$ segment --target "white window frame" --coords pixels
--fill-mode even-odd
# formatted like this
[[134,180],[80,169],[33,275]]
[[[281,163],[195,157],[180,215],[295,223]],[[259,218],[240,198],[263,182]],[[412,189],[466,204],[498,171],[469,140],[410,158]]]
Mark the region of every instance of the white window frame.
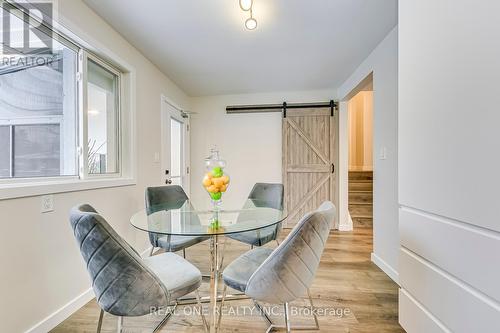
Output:
[[[136,153],[135,96],[135,84],[136,72],[135,68],[100,42],[91,38],[80,31],[79,27],[59,16],[61,20],[65,22],[65,27],[54,21],[51,29],[45,27],[59,43],[69,44],[70,48],[76,47],[78,52],[77,89],[75,100],[77,111],[75,115],[77,121],[76,126],[78,142],[76,144],[78,162],[75,176],[38,177],[34,178],[6,178],[0,180],[0,200],[48,194],[88,190],[102,188],[135,185],[137,181],[136,171],[137,167]],[[85,55],[106,68],[119,73],[118,95],[117,136],[117,144],[118,172],[102,174],[88,174],[87,158],[84,150],[88,150],[86,141],[82,141],[82,128],[87,128],[87,123],[82,122],[86,116],[87,112],[83,112],[83,91],[85,71],[83,71],[80,55],[82,51]],[[79,32],[83,37],[77,36],[73,31]],[[32,19],[39,20],[34,16]]]
[[[121,87],[122,76],[122,72],[113,66],[86,50],[82,49],[79,54],[79,75],[78,86],[80,106],[79,109],[79,168],[79,173],[80,179],[110,179],[122,177],[122,165],[121,152],[122,148],[121,111],[121,101],[123,94]],[[116,109],[116,131],[117,149],[116,153],[117,167],[117,171],[112,173],[93,174],[89,173],[88,156],[88,82],[87,68],[89,60],[91,60],[100,66],[117,76],[118,80],[117,84]]]

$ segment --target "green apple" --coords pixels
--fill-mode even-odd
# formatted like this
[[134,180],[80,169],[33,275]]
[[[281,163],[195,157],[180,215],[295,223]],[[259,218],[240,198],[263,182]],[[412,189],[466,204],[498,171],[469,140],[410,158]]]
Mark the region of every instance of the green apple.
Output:
[[212,176],[218,178],[218,177],[222,177],[223,175],[223,171],[221,167],[214,167],[212,170]]
[[221,199],[222,194],[221,192],[217,192],[215,193],[210,193],[210,198],[211,196],[212,200],[217,201]]

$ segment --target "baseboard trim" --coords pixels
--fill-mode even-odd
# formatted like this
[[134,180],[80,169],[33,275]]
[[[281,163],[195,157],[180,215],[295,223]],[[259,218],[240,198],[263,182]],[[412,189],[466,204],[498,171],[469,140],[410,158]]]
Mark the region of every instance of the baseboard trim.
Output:
[[48,332],[54,328],[94,298],[95,296],[92,288],[90,288],[84,292],[53,313],[26,331],[25,333],[44,333]]
[[347,224],[339,224],[338,230],[341,231],[347,232],[349,231],[353,231],[353,227],[351,223],[351,225]]
[[[95,297],[94,293],[92,288],[90,288],[84,292],[53,313],[26,331],[24,333],[44,333],[48,332],[54,328],[65,320],[70,316],[81,308]],[[152,248],[151,246],[146,249],[139,254],[143,257],[148,256]]]
[[377,255],[376,254],[372,252],[371,255],[371,261],[376,265],[386,274],[397,284],[399,285],[399,275],[397,271],[391,266]]
[[351,216],[349,212],[347,212],[347,216],[346,220],[348,221],[343,221],[341,223],[339,223],[338,230],[341,231],[352,231],[353,229],[353,222]]

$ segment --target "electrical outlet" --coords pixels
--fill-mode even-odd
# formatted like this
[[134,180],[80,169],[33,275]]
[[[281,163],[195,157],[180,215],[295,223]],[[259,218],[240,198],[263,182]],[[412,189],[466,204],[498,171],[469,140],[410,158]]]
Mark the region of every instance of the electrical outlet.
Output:
[[159,152],[155,152],[154,157],[154,162],[158,164],[159,162],[160,164],[160,154]]
[[41,197],[41,212],[43,213],[50,212],[54,210],[54,200],[53,195],[46,195]]

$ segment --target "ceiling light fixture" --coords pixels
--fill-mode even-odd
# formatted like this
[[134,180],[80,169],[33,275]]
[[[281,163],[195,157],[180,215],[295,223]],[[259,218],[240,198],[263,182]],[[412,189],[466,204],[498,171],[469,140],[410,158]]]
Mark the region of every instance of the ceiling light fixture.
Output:
[[245,21],[245,27],[249,30],[253,30],[257,28],[257,22],[252,16]]
[[239,4],[241,9],[244,11],[248,11],[252,8],[253,2],[253,0],[239,0]]
[[241,9],[246,12],[248,11],[250,12],[250,16],[245,22],[245,27],[249,30],[253,30],[257,28],[257,21],[253,16],[253,0],[239,0],[239,4]]

